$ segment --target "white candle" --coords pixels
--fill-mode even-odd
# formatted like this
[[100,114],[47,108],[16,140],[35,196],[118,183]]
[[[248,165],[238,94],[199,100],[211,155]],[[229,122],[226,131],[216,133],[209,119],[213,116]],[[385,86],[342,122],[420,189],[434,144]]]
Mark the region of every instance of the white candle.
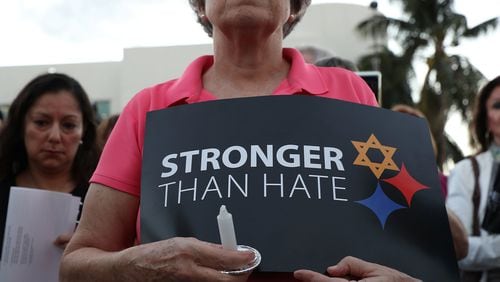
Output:
[[221,242],[223,248],[233,250],[237,250],[237,245],[232,216],[227,210],[225,205],[221,205],[219,214],[217,217],[218,224]]

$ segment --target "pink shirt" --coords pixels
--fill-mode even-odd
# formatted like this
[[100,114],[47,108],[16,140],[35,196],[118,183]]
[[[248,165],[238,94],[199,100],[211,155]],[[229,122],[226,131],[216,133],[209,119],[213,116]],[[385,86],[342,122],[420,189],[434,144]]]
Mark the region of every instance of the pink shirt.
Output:
[[[145,129],[146,113],[150,111],[162,109],[181,104],[188,104],[218,99],[202,87],[202,75],[213,63],[213,56],[202,56],[191,63],[180,78],[147,88],[138,93],[128,104],[124,109],[106,144],[98,165],[90,181],[104,185],[135,196],[140,197],[141,168]],[[364,81],[352,72],[340,68],[322,67],[306,64],[302,56],[297,50],[284,48],[283,57],[292,64],[287,78],[282,81],[272,95],[289,95],[298,93],[337,99],[368,105],[377,106],[377,102],[373,93]],[[139,215],[137,221],[137,234],[139,234]]]

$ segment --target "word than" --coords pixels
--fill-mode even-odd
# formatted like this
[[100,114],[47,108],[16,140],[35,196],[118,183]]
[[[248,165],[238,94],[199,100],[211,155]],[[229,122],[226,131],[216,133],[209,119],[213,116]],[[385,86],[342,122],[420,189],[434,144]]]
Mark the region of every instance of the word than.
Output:
[[[251,193],[259,193],[260,190],[264,198],[271,197],[289,198],[296,197],[306,197],[309,199],[322,199],[326,191],[331,191],[332,200],[337,201],[349,201],[341,196],[342,190],[346,190],[346,187],[339,186],[345,181],[345,177],[308,174],[305,178],[300,173],[296,176],[293,184],[286,185],[284,182],[284,175],[280,174],[278,179],[271,180],[266,173],[263,176],[262,189],[255,188],[259,186],[249,184],[248,173],[238,181],[230,174],[222,181],[214,176],[210,177],[205,185],[200,185],[198,178],[194,178],[191,184],[186,184],[182,181],[165,183],[157,186],[164,189],[164,207],[167,207],[169,203],[169,194],[178,205],[185,201],[191,201],[204,200],[208,197],[229,198],[240,195],[246,198],[249,194],[249,187],[253,187]],[[220,185],[225,183],[225,186]]]

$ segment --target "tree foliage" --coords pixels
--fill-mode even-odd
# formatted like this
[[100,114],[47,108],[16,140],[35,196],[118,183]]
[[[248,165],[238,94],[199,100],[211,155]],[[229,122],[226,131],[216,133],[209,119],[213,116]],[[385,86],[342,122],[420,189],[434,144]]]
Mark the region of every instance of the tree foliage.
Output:
[[485,77],[471,64],[467,58],[457,54],[451,54],[448,48],[457,46],[466,38],[476,38],[495,28],[498,22],[498,18],[492,18],[470,28],[465,16],[454,11],[454,0],[392,0],[400,5],[405,18],[401,19],[391,18],[378,13],[359,24],[358,29],[363,35],[375,37],[387,36],[396,41],[402,50],[401,54],[397,54],[388,48],[382,48],[378,47],[374,53],[364,56],[360,61],[360,68],[364,69],[377,67],[382,72],[383,82],[384,108],[396,103],[404,103],[412,105],[411,94],[409,82],[414,76],[413,64],[419,60],[423,60],[428,68],[423,85],[419,86],[420,98],[415,104],[427,117],[438,148],[437,161],[440,167],[447,157],[457,158],[457,151],[450,152],[448,144],[455,143],[445,137],[444,130],[451,109],[458,110],[466,121],[470,121],[474,99],[480,85]]

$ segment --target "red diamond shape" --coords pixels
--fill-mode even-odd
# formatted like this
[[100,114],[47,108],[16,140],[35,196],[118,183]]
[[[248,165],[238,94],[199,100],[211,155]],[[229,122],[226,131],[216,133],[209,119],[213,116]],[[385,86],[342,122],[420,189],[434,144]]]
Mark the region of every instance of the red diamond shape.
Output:
[[401,191],[405,198],[409,206],[411,206],[411,202],[413,197],[415,193],[421,190],[429,188],[416,180],[409,174],[403,162],[400,172],[395,176],[391,178],[383,179],[383,181],[389,183]]

